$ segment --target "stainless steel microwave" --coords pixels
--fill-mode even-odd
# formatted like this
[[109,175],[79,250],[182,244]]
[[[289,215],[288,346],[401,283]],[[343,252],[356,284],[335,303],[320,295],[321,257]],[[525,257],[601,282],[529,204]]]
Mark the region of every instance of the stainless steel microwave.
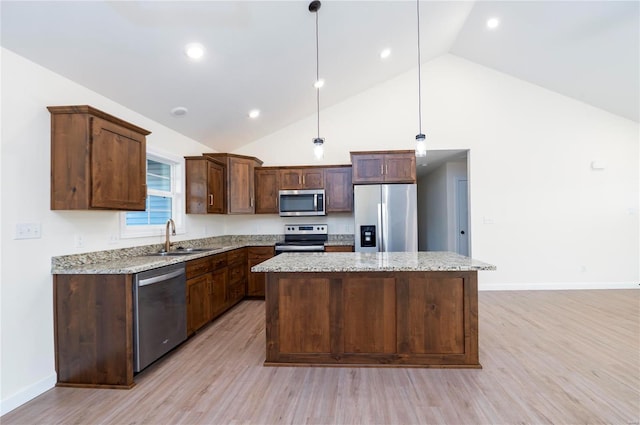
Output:
[[326,215],[325,208],[325,189],[313,189],[309,190],[279,190],[279,216],[322,216]]

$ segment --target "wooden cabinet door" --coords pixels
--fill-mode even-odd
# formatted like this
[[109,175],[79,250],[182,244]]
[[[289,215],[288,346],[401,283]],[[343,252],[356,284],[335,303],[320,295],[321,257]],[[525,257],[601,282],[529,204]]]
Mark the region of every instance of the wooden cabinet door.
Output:
[[225,211],[225,170],[224,166],[212,161],[207,161],[207,213],[214,213],[223,214]]
[[385,170],[384,181],[390,183],[416,183],[416,166],[415,153],[398,153],[396,154],[391,154],[385,155]]
[[359,154],[357,155],[352,155],[352,180],[353,184],[368,183],[381,183],[384,179],[384,168],[385,162],[384,155],[378,154]]
[[146,206],[146,144],[144,136],[97,117],[91,117],[91,127],[92,131],[91,144],[91,207],[96,208],[144,211]]
[[285,190],[296,190],[302,188],[302,173],[300,169],[279,169],[279,179],[280,189]]
[[228,277],[228,271],[226,267],[211,273],[211,295],[210,299],[211,305],[211,318],[214,318],[221,314],[226,308]]
[[237,214],[254,213],[254,174],[255,162],[249,159],[230,157],[228,163],[228,208],[227,212],[230,214]]
[[354,246],[352,245],[335,245],[331,246],[325,246],[325,252],[354,252]]
[[301,170],[302,180],[302,189],[320,189],[324,188],[324,168],[308,168]]
[[187,281],[187,333],[191,334],[206,324],[211,318],[210,302],[211,282],[211,274],[208,273],[194,278]]
[[264,297],[265,293],[266,273],[261,273],[251,272],[251,267],[269,259],[275,256],[274,247],[270,246],[261,247],[257,246],[248,248],[247,286],[247,296],[255,296]]
[[335,212],[351,212],[353,209],[353,196],[352,171],[352,167],[339,167],[335,168],[328,168],[324,170],[324,182],[326,209],[326,213]]
[[275,214],[279,213],[278,199],[279,183],[279,172],[275,169],[255,169],[255,214],[263,214],[268,213]]

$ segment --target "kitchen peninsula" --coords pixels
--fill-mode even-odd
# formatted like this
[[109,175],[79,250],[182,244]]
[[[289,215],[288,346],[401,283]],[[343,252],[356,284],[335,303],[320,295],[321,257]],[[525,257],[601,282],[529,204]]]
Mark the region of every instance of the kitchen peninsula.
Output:
[[478,353],[478,317],[477,270],[495,270],[495,266],[450,252],[391,252],[387,253],[290,253],[277,256],[251,268],[255,272],[266,272],[266,366],[304,365],[481,368]]

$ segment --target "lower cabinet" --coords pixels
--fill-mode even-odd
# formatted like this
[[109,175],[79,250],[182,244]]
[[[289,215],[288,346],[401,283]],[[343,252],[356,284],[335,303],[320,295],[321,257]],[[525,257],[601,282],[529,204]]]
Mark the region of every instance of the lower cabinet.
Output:
[[227,283],[228,279],[227,260],[227,253],[223,253],[186,262],[187,286],[187,334],[191,335],[214,318],[218,316],[228,308],[227,297]]
[[265,281],[266,273],[257,273],[251,272],[251,267],[252,267],[275,256],[274,246],[254,246],[248,248],[248,263],[247,272],[248,276],[247,291],[247,295],[250,296],[265,297]]
[[246,294],[247,275],[246,271],[247,257],[247,248],[240,248],[227,253],[228,257],[227,258],[229,274],[229,280],[227,290],[227,299],[228,307],[230,307],[243,299]]

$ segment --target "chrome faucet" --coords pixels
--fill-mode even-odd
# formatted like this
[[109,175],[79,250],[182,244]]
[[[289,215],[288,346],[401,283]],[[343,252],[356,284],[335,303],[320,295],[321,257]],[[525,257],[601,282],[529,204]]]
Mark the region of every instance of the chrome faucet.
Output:
[[166,224],[166,231],[165,246],[164,250],[165,252],[169,252],[171,246],[169,230],[171,226],[171,233],[172,235],[176,235],[175,222],[171,219],[169,219]]

